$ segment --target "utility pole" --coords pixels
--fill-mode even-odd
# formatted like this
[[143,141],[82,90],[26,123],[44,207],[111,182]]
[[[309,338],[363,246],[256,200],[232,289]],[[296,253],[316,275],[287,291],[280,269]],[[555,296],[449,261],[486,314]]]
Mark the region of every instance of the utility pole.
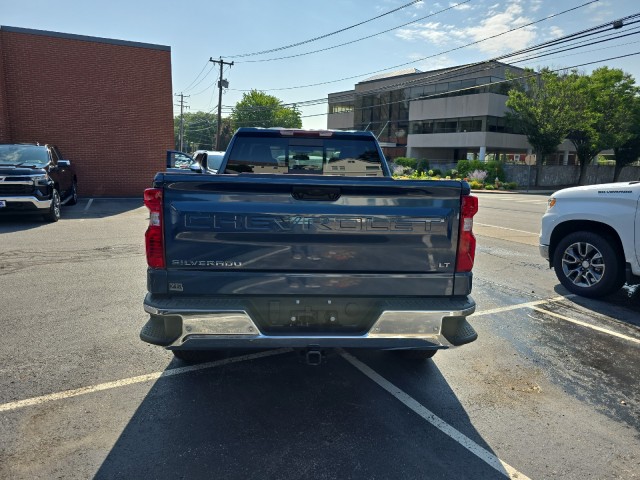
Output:
[[216,148],[216,150],[220,150],[221,122],[222,95],[222,88],[228,88],[229,82],[222,78],[223,74],[223,69],[224,65],[233,66],[235,62],[224,62],[222,58],[219,58],[219,60],[214,60],[210,56],[210,62],[220,65],[220,71],[218,83],[219,91],[218,111],[217,120]]
[[184,123],[183,114],[184,108],[190,108],[185,104],[184,99],[190,97],[184,95],[181,93],[174,96],[180,96],[180,104],[179,102],[180,110],[180,128],[179,139],[180,143],[179,150],[183,152],[184,136]]

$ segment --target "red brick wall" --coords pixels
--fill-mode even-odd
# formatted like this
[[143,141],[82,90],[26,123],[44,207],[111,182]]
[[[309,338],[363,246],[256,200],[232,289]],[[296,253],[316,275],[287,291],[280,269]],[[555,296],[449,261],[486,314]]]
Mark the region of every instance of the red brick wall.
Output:
[[2,29],[0,35],[4,73],[4,93],[0,79],[0,105],[4,94],[8,107],[9,134],[5,141],[50,143],[58,146],[65,158],[71,160],[77,171],[80,196],[141,196],[143,189],[149,187],[156,171],[164,170],[166,150],[173,148],[173,119],[170,51],[159,49],[82,40],[7,31]]
[[3,47],[2,37],[2,33],[0,30],[0,143],[5,142],[10,142],[9,123],[9,119],[8,106],[5,91],[5,82],[4,61],[3,61],[5,50]]

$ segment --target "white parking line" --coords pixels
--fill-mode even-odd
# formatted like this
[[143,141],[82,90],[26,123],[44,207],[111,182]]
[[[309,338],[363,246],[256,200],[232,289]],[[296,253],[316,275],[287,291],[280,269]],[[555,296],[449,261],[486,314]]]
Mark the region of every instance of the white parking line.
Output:
[[64,399],[83,395],[100,391],[108,390],[131,385],[155,380],[163,378],[215,367],[286,353],[292,350],[287,348],[245,355],[189,366],[166,370],[162,372],[157,372],[104,383],[92,386],[84,387],[26,399],[8,403],[0,404],[0,412],[4,412]]
[[531,308],[536,306],[559,301],[563,300],[569,297],[559,296],[552,298],[528,302],[502,307],[475,312],[472,316],[481,316],[499,313],[525,308]]
[[571,294],[566,296],[560,296],[547,299],[518,304],[475,312],[471,317],[485,316],[488,315],[502,313],[523,308],[529,308],[556,318],[560,319],[607,334],[629,341],[640,344],[640,340],[617,332],[594,325],[543,309],[538,306],[542,305],[557,302],[565,299],[574,297],[575,295]]
[[507,478],[525,480],[529,478],[490,452],[450,425],[399,388],[384,378],[368,366],[348,353],[339,348],[342,357],[365,375],[425,420],[475,455]]
[[585,327],[589,328],[596,331],[610,335],[635,343],[640,344],[640,339],[635,338],[607,329],[600,327],[568,317],[544,309],[537,306],[530,306],[534,310],[553,317],[572,323]]
[[515,232],[528,234],[533,235],[539,235],[539,232],[531,232],[514,229],[492,225],[480,223],[478,222],[474,222],[474,225],[496,228]]
[[91,206],[93,202],[94,199],[92,198],[90,198],[87,204],[84,209],[84,212],[87,212]]

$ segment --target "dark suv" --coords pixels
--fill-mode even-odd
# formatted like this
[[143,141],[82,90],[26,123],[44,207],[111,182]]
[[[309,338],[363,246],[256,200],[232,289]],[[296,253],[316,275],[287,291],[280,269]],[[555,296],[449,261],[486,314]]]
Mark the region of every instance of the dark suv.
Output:
[[77,178],[69,160],[64,160],[57,147],[49,145],[25,144],[0,144],[0,214],[41,214],[47,221],[56,222],[60,217],[60,208],[62,204],[72,205],[77,203]]

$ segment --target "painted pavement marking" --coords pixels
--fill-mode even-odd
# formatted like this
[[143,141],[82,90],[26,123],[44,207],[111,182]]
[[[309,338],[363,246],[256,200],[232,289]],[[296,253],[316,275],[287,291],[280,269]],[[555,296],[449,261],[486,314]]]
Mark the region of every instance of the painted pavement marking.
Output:
[[350,363],[361,372],[398,400],[433,426],[482,460],[501,474],[512,479],[528,480],[529,478],[508,464],[486,449],[482,447],[458,430],[454,428],[402,390],[387,380],[365,364],[353,356],[341,349],[338,349],[344,359]]

